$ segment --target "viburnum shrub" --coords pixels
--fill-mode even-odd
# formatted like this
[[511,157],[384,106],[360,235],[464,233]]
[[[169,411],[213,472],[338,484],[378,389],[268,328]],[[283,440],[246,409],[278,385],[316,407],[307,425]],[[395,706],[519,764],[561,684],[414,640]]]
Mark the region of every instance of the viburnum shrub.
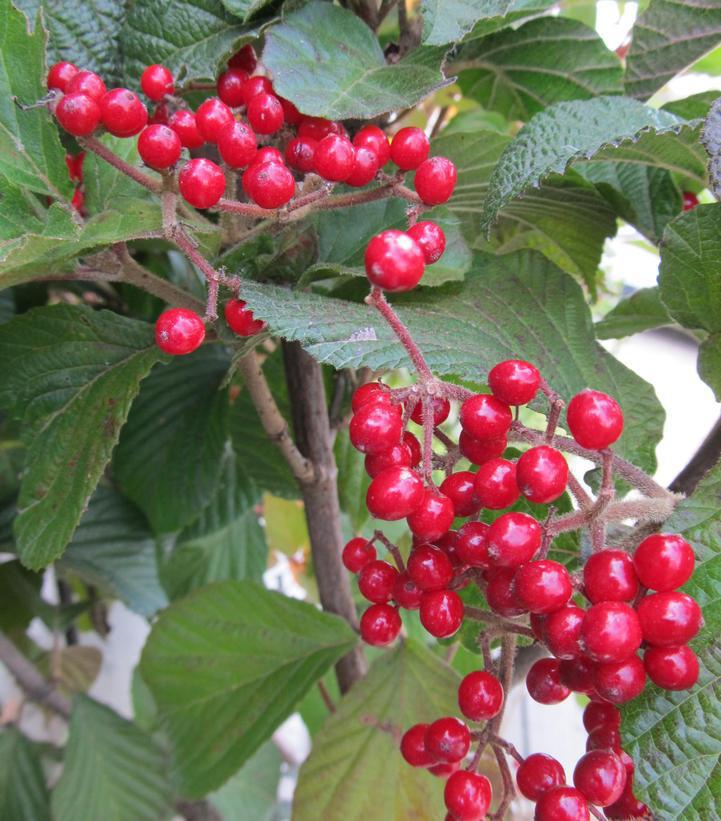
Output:
[[[721,813],[718,618],[721,444],[717,425],[668,489],[654,478],[665,413],[652,388],[596,342],[675,324],[699,342],[698,376],[721,398],[720,329],[718,320],[720,107],[709,95],[650,97],[717,43],[721,11],[653,0],[615,54],[592,29],[553,5],[384,1],[257,3],[140,0],[114,12],[41,3],[38,14],[1,0],[0,134],[0,551],[0,660],[14,680],[2,683],[0,816],[10,819],[275,818],[282,752],[294,791],[293,820],[458,821],[717,818]],[[621,300],[599,269],[604,244],[622,222],[660,250],[659,283]],[[528,743],[511,721],[523,700],[532,724],[548,706],[566,703]],[[550,752],[582,726],[588,741],[569,769]],[[300,713],[313,745],[298,772],[304,738],[291,714]]]

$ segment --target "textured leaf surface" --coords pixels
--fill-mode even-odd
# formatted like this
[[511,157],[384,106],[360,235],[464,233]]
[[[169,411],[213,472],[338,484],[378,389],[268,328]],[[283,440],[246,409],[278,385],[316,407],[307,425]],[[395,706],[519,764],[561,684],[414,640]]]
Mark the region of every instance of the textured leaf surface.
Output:
[[42,574],[31,571],[24,567],[19,561],[12,560],[0,563],[0,601],[2,605],[0,611],[0,629],[6,632],[16,631],[22,634],[34,616],[38,615],[38,611],[40,603],[40,590],[42,582]]
[[108,708],[84,696],[78,696],[75,702],[70,724],[63,772],[52,796],[53,815],[56,821],[77,821],[81,818],[120,821],[157,821],[171,815],[169,790],[163,754],[149,735]]
[[296,705],[311,685],[355,643],[355,635],[343,620],[321,612],[309,604],[271,592],[251,582],[229,581],[210,585],[171,605],[160,617],[152,631],[141,657],[141,672],[156,701],[173,746],[175,772],[186,795],[197,797],[219,787],[252,755]]
[[511,26],[527,19],[546,13],[554,7],[552,0],[511,0],[507,10],[505,14],[480,20],[474,25],[472,29],[464,38],[464,43],[471,43],[475,40],[483,38],[497,31]]
[[422,41],[429,45],[441,45],[459,40],[480,20],[497,17],[503,17],[509,10],[513,0],[422,0],[421,11],[423,18],[423,26]]
[[102,663],[102,654],[97,647],[76,645],[72,645],[59,648],[55,659],[51,650],[38,659],[38,668],[48,679],[54,674],[50,671],[55,670],[57,675],[57,685],[65,694],[86,692],[97,677]]
[[244,21],[258,12],[263,8],[271,3],[271,0],[222,0],[223,6],[232,14]]
[[5,376],[0,387],[0,405],[11,410],[23,423],[28,448],[27,467],[22,482],[14,528],[19,556],[27,566],[38,569],[62,554],[109,460],[140,383],[160,355],[153,342],[152,326],[105,311],[96,312],[81,306],[59,305],[35,309],[0,327],[0,370]]
[[141,615],[150,616],[166,605],[167,598],[160,584],[156,559],[156,546],[146,521],[135,506],[109,486],[100,485],[91,498],[89,506],[60,562],[60,568],[76,574],[89,583],[96,585]]
[[[355,118],[367,119],[392,110],[410,107],[445,83],[439,67],[443,56],[442,49],[435,60],[435,67],[422,64],[417,55],[392,65],[386,63],[378,40],[368,27],[349,10],[321,2],[311,2],[303,8],[286,16],[283,21],[267,30],[262,62],[272,74],[275,91],[292,101],[303,113],[337,119]],[[332,62],[333,70],[327,71]]]
[[[393,300],[435,373],[455,375],[478,383],[493,365],[506,358],[521,357],[534,362],[557,391],[568,397],[589,385],[617,396],[629,421],[619,446],[631,459],[650,468],[655,462],[654,452],[664,415],[651,387],[594,343],[591,318],[579,285],[538,254],[523,252],[503,256],[477,255],[463,286],[449,285]],[[368,306],[288,290],[272,285],[247,282],[243,294],[257,315],[267,320],[275,333],[301,342],[315,358],[339,368],[367,366],[374,370],[410,365],[404,351],[384,322]]]
[[721,2],[717,0],[653,0],[634,25],[632,44],[627,58],[626,91],[631,96],[646,100],[667,82],[721,42]]
[[359,532],[369,517],[369,513],[365,504],[366,492],[370,482],[370,478],[365,470],[365,460],[363,455],[352,446],[346,428],[339,432],[334,445],[334,451],[338,472],[338,495],[342,512],[348,515],[352,527],[355,532]]
[[[85,205],[89,214],[93,215],[122,206],[123,198],[148,199],[151,195],[136,182],[93,153],[87,152],[83,162],[83,179],[85,190]],[[107,147],[133,167],[137,167],[141,165],[137,147],[137,141],[133,139],[125,139],[106,134],[99,139]]]
[[5,726],[0,734],[0,817],[13,821],[51,821],[49,797],[40,760],[31,742],[15,726]]
[[275,744],[270,741],[262,745],[249,761],[216,792],[207,799],[221,814],[223,821],[275,821],[278,802],[277,795],[281,772],[282,756]]
[[638,290],[628,298],[624,299],[595,325],[595,332],[598,339],[616,339],[671,324],[672,320],[660,299],[658,287],[652,287]]
[[[608,49],[594,30],[574,20],[560,17],[546,17],[531,21],[516,29],[507,29],[478,41],[462,51],[459,66],[471,66],[460,74],[459,83],[465,95],[477,100],[484,108],[500,112],[509,119],[527,120],[534,114],[552,104],[566,100],[585,99],[601,95],[621,94],[623,90],[621,64],[616,55]],[[455,70],[452,64],[448,71]]]
[[19,237],[26,233],[40,233],[43,229],[45,213],[36,198],[29,192],[11,184],[4,178],[0,184],[0,249],[3,241]]
[[430,721],[441,715],[456,715],[458,710],[454,695],[458,685],[458,675],[421,644],[408,640],[393,650],[383,654],[374,663],[368,676],[340,701],[337,711],[329,717],[315,737],[311,754],[302,767],[294,798],[293,818],[299,821],[315,821],[319,818],[343,818],[350,821],[372,818],[378,821],[441,818],[443,814],[442,794],[434,777],[425,771],[409,767],[399,754],[393,735],[379,728],[378,723],[389,722],[403,731],[416,722]]
[[698,374],[701,378],[713,391],[717,401],[721,401],[721,334],[712,334],[700,344],[697,365]]

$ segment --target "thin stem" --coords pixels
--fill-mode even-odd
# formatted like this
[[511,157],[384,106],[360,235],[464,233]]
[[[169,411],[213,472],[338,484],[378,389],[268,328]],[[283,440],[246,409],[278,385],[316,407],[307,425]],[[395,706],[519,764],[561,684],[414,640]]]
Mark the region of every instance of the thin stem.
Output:
[[225,198],[221,198],[215,206],[218,210],[225,212],[238,214],[259,219],[279,219],[280,210],[276,210],[265,209],[253,204]]
[[428,486],[432,486],[432,460],[433,452],[432,448],[434,428],[434,412],[433,403],[428,395],[424,394],[421,399],[422,407],[423,444],[422,449],[422,471],[424,480]]
[[326,707],[330,713],[336,713],[336,707],[328,690],[324,682],[320,678],[317,682],[317,684],[321,697]]
[[405,572],[405,564],[399,549],[394,543],[390,542],[382,531],[378,530],[374,531],[373,539],[381,542],[393,558],[399,572],[401,573]]
[[489,740],[492,745],[500,747],[520,764],[524,762],[524,758],[515,746],[510,742],[494,734]]
[[465,616],[476,621],[487,622],[504,631],[520,635],[524,635],[531,638],[535,638],[533,631],[529,628],[498,615],[490,611],[468,606],[465,609]]
[[515,797],[515,790],[512,775],[504,752],[500,747],[493,745],[493,751],[501,772],[503,783],[503,794],[497,810],[491,817],[497,821],[503,821],[506,811]]
[[138,169],[130,165],[108,148],[96,138],[90,136],[82,138],[77,138],[78,143],[84,148],[91,151],[99,156],[114,167],[154,193],[160,193],[163,187],[161,181],[150,177]]
[[581,508],[586,509],[590,507],[593,503],[592,499],[582,486],[576,477],[569,470],[568,479],[568,487],[571,493]]
[[409,355],[421,380],[433,380],[433,375],[423,356],[407,328],[387,301],[381,289],[374,285],[366,301],[377,309],[388,323]]

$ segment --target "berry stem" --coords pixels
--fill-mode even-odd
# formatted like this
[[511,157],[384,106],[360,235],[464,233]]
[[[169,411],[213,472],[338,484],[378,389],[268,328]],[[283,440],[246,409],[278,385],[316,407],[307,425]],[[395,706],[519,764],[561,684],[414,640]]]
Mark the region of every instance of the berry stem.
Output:
[[85,149],[93,152],[118,170],[154,193],[158,194],[162,191],[163,187],[160,181],[150,177],[127,163],[97,139],[91,136],[81,138],[77,138],[77,142]]
[[495,821],[503,821],[507,810],[509,806],[515,797],[515,790],[513,782],[513,777],[508,764],[504,750],[497,746],[492,744],[494,754],[502,775],[503,787],[502,797],[497,810],[491,817]]
[[531,638],[535,638],[533,631],[529,628],[511,621],[490,611],[468,606],[465,609],[465,615],[472,620],[490,623],[495,627],[504,632],[527,636]]
[[490,743],[501,748],[520,764],[524,762],[524,758],[517,749],[514,744],[494,734],[490,739]]
[[399,572],[402,573],[405,571],[405,564],[402,556],[397,546],[388,540],[381,530],[374,530],[373,539],[380,542],[392,556]]
[[431,487],[433,485],[432,478],[432,463],[433,451],[432,447],[434,430],[434,410],[432,401],[428,395],[424,394],[421,399],[422,407],[422,424],[423,430],[422,471],[424,480],[427,486]]
[[231,199],[221,198],[215,206],[216,209],[225,212],[238,214],[259,219],[278,219],[280,214],[280,210],[275,210],[265,209],[250,203],[246,203]]
[[336,713],[336,706],[324,682],[320,678],[317,682],[318,689],[324,704],[330,713]]

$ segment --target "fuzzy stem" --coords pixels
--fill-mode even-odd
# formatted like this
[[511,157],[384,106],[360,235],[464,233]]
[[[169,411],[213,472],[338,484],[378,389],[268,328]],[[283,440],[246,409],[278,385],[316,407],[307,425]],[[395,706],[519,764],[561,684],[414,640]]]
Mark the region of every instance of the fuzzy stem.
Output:
[[374,531],[373,539],[380,542],[392,556],[400,573],[405,572],[405,564],[402,556],[397,546],[388,540],[384,533],[378,529]]
[[78,143],[84,148],[91,151],[120,171],[149,190],[155,193],[161,193],[163,185],[160,181],[150,177],[138,169],[130,165],[94,137],[89,136],[82,138],[77,138]]
[[386,299],[380,288],[373,286],[366,301],[377,309],[388,323],[409,355],[421,380],[433,380],[433,375],[418,347],[404,323],[400,319]]
[[465,615],[472,620],[490,623],[495,627],[503,631],[526,636],[531,638],[535,638],[533,631],[529,628],[512,621],[489,611],[469,606],[465,608]]

